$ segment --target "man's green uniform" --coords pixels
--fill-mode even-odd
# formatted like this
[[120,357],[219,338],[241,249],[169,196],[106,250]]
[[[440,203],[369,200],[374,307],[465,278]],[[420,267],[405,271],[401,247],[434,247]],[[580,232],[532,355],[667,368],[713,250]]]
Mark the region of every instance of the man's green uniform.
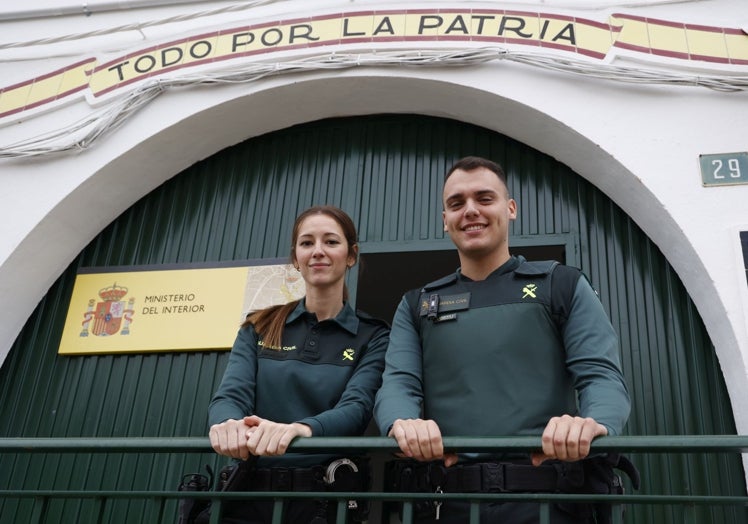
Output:
[[[610,435],[620,434],[630,411],[629,395],[620,369],[617,337],[594,290],[578,270],[562,265],[526,263],[523,258],[514,257],[482,281],[472,281],[458,272],[404,296],[394,317],[383,384],[377,396],[375,417],[383,434],[387,434],[396,419],[426,418],[435,420],[444,436],[483,436],[540,435],[550,418],[566,414],[591,417],[607,427]],[[429,312],[430,300],[435,294],[439,303]]]
[[[541,435],[550,418],[566,414],[592,418],[607,427],[609,436],[620,434],[630,412],[630,401],[620,367],[617,337],[594,290],[579,270],[552,262],[528,263],[521,257],[513,257],[482,281],[473,281],[459,272],[404,295],[393,320],[382,387],[377,395],[374,414],[382,434],[388,434],[396,419],[433,419],[444,436],[502,436]],[[482,504],[482,521],[537,522],[537,504]],[[458,503],[445,503],[441,521],[463,522],[468,508]],[[516,466],[522,481],[533,492],[533,475],[553,467]],[[582,522],[582,518],[554,508],[551,522]],[[434,474],[429,470],[424,481],[433,483]],[[478,459],[464,455],[459,463]],[[411,479],[416,469],[405,466]],[[427,512],[419,521],[432,522]],[[538,488],[551,492],[555,488]]]

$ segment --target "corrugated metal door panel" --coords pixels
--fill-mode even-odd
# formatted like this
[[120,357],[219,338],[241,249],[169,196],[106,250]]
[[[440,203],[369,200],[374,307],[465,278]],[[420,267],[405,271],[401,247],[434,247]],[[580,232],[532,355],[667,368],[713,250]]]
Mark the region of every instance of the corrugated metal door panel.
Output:
[[[77,357],[59,357],[56,352],[76,271],[80,267],[201,262],[288,256],[290,227],[297,212],[314,203],[335,203],[350,212],[358,226],[362,243],[408,246],[444,239],[440,211],[443,173],[454,160],[468,153],[497,159],[507,169],[511,194],[519,200],[519,215],[510,233],[543,242],[543,235],[571,235],[579,242],[573,257],[591,278],[620,336],[624,371],[632,393],[633,409],[628,434],[735,433],[734,424],[721,372],[703,324],[673,270],[632,220],[596,189],[558,162],[510,139],[470,125],[428,117],[383,115],[312,123],[266,135],[229,148],[179,174],[142,199],[101,232],[50,289],[22,331],[0,373],[0,436],[204,436],[207,404],[226,364],[227,352],[209,352]],[[33,458],[24,455],[0,457],[0,486],[124,489],[174,489],[183,473],[199,471],[206,462],[215,468],[223,461],[210,454],[168,457],[118,454],[74,457],[62,454]],[[635,455],[645,479],[644,492],[744,494],[745,487],[739,456],[696,454],[685,456]],[[47,521],[88,522],[101,512],[106,523],[139,522],[147,508],[145,502],[114,501],[101,507],[89,502],[56,501],[50,504]],[[629,508],[628,522],[746,522],[745,510],[650,507]],[[0,501],[0,523],[11,522],[30,512],[30,502]],[[174,522],[175,503],[166,507],[164,522]]]

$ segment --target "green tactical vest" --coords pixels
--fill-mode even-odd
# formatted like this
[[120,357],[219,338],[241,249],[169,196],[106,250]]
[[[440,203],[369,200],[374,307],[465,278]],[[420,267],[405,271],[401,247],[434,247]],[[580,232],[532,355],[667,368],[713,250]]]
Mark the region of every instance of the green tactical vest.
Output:
[[[444,436],[539,435],[551,417],[563,413],[576,414],[576,398],[571,378],[566,368],[564,347],[562,343],[563,315],[568,309],[580,272],[554,262],[528,262],[520,257],[514,269],[498,270],[485,280],[476,282],[461,279],[455,274],[422,287],[412,310],[417,317],[423,351],[424,418],[436,420]],[[556,304],[552,304],[551,277],[555,271],[562,276],[559,283],[564,293],[553,295]]]

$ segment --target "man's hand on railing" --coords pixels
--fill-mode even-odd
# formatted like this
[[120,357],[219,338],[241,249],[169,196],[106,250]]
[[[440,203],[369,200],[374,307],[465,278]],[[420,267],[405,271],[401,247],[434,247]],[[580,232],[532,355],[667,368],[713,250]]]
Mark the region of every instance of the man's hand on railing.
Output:
[[583,459],[589,454],[592,441],[595,437],[608,435],[608,431],[606,427],[598,423],[592,418],[573,417],[569,415],[551,418],[542,435],[542,453],[532,453],[532,464],[539,465],[547,459],[558,459],[564,461],[575,461]]
[[449,467],[457,462],[458,458],[455,453],[444,453],[442,437],[439,427],[434,420],[412,419],[396,419],[388,435],[393,437],[396,441],[404,456],[410,458],[421,461],[429,461],[443,459],[445,466]]

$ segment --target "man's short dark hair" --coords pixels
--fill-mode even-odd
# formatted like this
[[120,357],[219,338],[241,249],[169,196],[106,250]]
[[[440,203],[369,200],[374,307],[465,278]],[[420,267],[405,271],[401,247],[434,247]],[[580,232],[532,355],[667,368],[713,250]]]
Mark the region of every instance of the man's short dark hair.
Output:
[[480,168],[484,168],[496,174],[503,183],[508,186],[507,183],[507,178],[505,173],[500,165],[490,160],[481,157],[473,156],[467,156],[457,161],[448,171],[445,177],[445,182],[455,170],[460,170],[469,172]]

